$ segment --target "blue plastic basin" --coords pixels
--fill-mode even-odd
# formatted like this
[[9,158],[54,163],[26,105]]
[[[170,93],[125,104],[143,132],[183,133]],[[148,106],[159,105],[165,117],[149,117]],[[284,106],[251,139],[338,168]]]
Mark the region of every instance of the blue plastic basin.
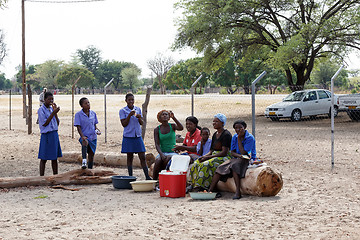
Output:
[[117,189],[132,189],[132,187],[130,183],[131,182],[136,180],[136,177],[132,176],[113,176],[111,177],[112,181],[113,187]]

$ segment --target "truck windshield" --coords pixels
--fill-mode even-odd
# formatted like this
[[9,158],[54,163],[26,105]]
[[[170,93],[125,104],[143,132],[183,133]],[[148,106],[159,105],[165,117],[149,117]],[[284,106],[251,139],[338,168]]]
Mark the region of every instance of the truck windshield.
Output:
[[301,92],[294,92],[290,94],[282,100],[285,102],[290,101],[301,101],[305,93],[304,91],[299,91]]

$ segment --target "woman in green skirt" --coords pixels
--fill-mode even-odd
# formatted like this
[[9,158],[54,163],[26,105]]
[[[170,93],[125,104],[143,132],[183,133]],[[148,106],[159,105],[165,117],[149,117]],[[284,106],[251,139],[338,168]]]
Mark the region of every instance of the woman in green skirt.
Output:
[[230,132],[224,128],[226,121],[226,115],[219,113],[214,116],[213,122],[213,126],[216,131],[212,137],[212,142],[210,152],[196,160],[190,170],[191,184],[193,191],[199,191],[208,189],[212,181],[213,176],[217,167],[227,160],[232,158],[231,157],[229,150],[230,149],[232,136]]

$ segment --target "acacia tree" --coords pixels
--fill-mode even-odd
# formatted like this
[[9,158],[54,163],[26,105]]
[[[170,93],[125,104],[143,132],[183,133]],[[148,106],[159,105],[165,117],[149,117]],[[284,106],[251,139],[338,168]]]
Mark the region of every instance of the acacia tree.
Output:
[[[83,66],[84,66],[91,72],[96,76],[98,68],[102,60],[101,57],[101,50],[98,49],[94,46],[88,46],[87,49],[84,50],[78,49],[76,52]],[[92,81],[91,89],[92,88],[93,90],[93,94],[94,92],[94,88],[97,82],[96,81]]]
[[200,85],[200,93],[201,91],[201,86],[205,86],[207,82],[207,75],[200,70],[202,69],[201,64],[202,58],[193,58],[185,61],[180,61],[171,67],[167,74],[166,78],[164,81],[164,85],[171,89],[182,89],[186,93],[188,93],[191,86],[196,79],[202,74],[204,75],[195,88]]
[[27,75],[26,78],[30,81],[35,81],[37,82],[39,86],[43,87],[52,88],[56,88],[56,78],[59,72],[61,72],[64,67],[64,63],[63,61],[53,60],[49,60],[41,64],[35,66],[36,70],[35,73]]
[[125,68],[122,72],[124,86],[128,87],[132,91],[136,90],[134,89],[140,86],[141,82],[139,79],[140,73],[141,75],[141,70],[137,67],[133,66],[131,67]]
[[128,62],[121,62],[113,60],[112,61],[106,60],[99,65],[97,72],[96,77],[99,81],[99,83],[105,84],[111,80],[112,78],[114,79],[112,83],[116,90],[118,90],[124,86],[123,78],[123,74],[122,73],[124,69],[134,67],[134,68],[138,68],[134,63]]
[[80,76],[81,76],[80,80],[77,82],[77,86],[80,87],[89,87],[93,86],[94,77],[93,73],[88,70],[88,69],[81,67],[66,67],[65,69],[60,72],[59,73],[56,78],[57,84],[61,87],[71,87]]
[[288,84],[292,90],[298,89],[297,85],[302,87],[309,78],[317,59],[334,55],[342,59],[347,55],[349,49],[354,48],[360,51],[360,1],[350,0],[292,0],[288,1],[280,0],[251,0],[243,1],[239,0],[229,1],[207,0],[179,0],[175,7],[183,10],[183,18],[178,21],[179,29],[175,43],[175,49],[189,46],[199,52],[204,53],[204,58],[208,63],[209,69],[216,69],[225,64],[230,56],[244,49],[262,49],[264,57],[269,65],[285,71]]
[[6,55],[6,45],[4,40],[5,38],[5,36],[1,28],[0,31],[0,66],[2,62]]
[[169,71],[171,67],[175,64],[175,60],[170,56],[168,57],[161,53],[158,53],[154,58],[147,61],[147,64],[149,68],[156,76],[158,80],[161,94],[165,94],[165,87],[162,80],[166,79],[167,72]]

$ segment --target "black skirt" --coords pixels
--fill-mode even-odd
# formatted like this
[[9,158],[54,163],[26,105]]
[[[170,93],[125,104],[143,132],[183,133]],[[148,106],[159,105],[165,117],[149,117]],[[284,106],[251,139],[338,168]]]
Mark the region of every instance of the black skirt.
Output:
[[226,182],[228,178],[234,177],[233,176],[233,172],[237,173],[238,174],[240,178],[244,178],[249,164],[249,159],[235,158],[226,161],[217,168],[215,172],[221,175],[220,180],[224,182]]

